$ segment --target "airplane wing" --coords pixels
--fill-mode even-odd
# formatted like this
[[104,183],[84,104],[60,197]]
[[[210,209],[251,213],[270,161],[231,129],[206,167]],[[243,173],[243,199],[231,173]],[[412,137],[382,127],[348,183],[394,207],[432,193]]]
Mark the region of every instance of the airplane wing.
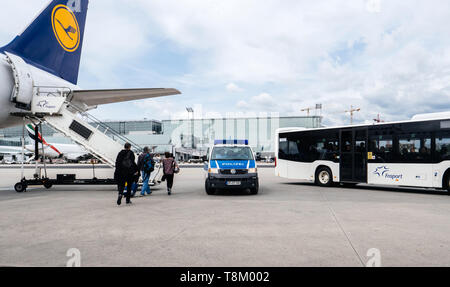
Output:
[[92,107],[100,105],[107,104],[123,102],[139,100],[143,99],[160,97],[181,94],[181,92],[175,89],[126,89],[104,90],[81,90],[73,91],[72,101],[80,102]]

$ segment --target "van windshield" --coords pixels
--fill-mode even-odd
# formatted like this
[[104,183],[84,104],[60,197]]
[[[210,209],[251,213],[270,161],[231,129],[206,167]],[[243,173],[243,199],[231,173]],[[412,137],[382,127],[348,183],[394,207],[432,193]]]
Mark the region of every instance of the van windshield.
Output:
[[253,160],[253,154],[250,148],[248,147],[215,147],[212,154],[212,160]]

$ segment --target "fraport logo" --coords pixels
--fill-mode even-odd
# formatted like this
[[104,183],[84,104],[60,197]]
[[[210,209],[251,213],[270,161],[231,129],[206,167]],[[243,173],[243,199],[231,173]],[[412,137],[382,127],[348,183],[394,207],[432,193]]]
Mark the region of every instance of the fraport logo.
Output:
[[37,103],[37,105],[38,107],[43,108],[53,109],[57,107],[55,106],[50,106],[48,101],[44,100]]
[[388,179],[395,180],[393,181],[398,181],[402,179],[404,175],[400,174],[392,174],[390,173],[390,169],[385,166],[381,166],[383,167],[378,167],[373,173],[379,177],[382,177]]

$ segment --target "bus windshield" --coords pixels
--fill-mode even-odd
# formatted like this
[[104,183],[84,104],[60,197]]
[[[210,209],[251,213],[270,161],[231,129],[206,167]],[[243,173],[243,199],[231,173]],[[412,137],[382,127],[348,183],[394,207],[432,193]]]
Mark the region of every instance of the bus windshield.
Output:
[[212,160],[253,160],[253,155],[251,149],[248,147],[215,147],[212,154]]

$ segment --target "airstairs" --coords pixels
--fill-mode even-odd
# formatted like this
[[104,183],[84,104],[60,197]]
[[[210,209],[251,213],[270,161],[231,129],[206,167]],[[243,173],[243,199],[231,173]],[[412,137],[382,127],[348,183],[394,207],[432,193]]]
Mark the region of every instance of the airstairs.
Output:
[[33,100],[31,106],[31,119],[38,119],[47,124],[59,132],[72,139],[73,141],[82,146],[93,155],[105,163],[113,167],[115,166],[115,160],[118,154],[123,148],[124,142],[129,142],[135,151],[140,152],[141,148],[130,140],[97,119],[76,104],[70,102],[72,91],[67,88],[43,87],[35,87]]
[[122,147],[125,142],[130,142],[136,151],[140,151],[140,147],[107,126],[92,116],[87,113],[88,108],[84,103],[72,102],[73,97],[73,93],[71,89],[67,87],[54,87],[36,86],[31,73],[29,67],[23,59],[18,56],[6,52],[7,60],[11,67],[15,84],[11,96],[11,100],[21,112],[15,115],[23,117],[33,120],[44,121],[52,127],[85,148],[95,156],[112,167],[115,165],[115,160]]
[[[72,98],[72,91],[68,88],[46,87],[33,87],[33,95],[32,100],[27,109],[14,115],[23,117],[35,123],[45,123],[52,127],[59,132],[72,139],[73,141],[82,146],[94,156],[109,166],[114,167],[116,158],[118,154],[123,148],[125,142],[130,143],[135,152],[142,152],[141,148],[136,144],[131,141],[94,117],[87,112],[87,108],[81,108],[79,103],[72,103],[70,99]],[[14,188],[18,192],[23,192],[27,190],[28,186],[38,186],[42,185],[48,189],[55,185],[112,185],[117,184],[113,178],[103,179],[99,179],[95,177],[95,172],[93,179],[78,179],[73,175],[58,175],[58,179],[49,179],[47,175],[45,161],[44,159],[44,165],[45,177],[37,173],[38,167],[36,162],[36,171],[35,178],[30,180],[25,179],[22,172],[22,180],[16,184]],[[151,179],[156,185],[157,181],[155,172],[154,178]]]

